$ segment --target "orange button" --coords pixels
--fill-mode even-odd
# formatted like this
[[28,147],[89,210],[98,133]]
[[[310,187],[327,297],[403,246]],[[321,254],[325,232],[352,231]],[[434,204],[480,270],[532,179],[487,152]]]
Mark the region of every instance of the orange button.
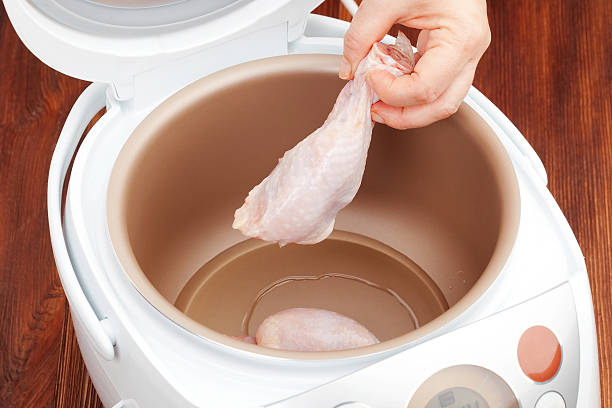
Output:
[[551,330],[543,326],[533,326],[524,332],[519,341],[517,353],[520,367],[525,374],[534,381],[539,382],[545,382],[554,377],[560,367],[562,355],[561,347],[557,338]]

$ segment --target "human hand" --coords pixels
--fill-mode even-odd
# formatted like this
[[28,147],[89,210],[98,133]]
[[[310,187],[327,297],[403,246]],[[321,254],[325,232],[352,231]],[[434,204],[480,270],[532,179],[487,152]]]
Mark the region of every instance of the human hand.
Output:
[[340,78],[351,80],[359,63],[366,55],[374,42],[381,40],[394,23],[421,30],[417,42],[417,62],[412,74],[396,77],[384,71],[374,71],[368,75],[368,81],[381,100],[372,106],[372,119],[398,129],[422,127],[451,115],[456,112],[472,83],[477,64],[490,43],[490,31],[488,23],[485,0],[363,0],[344,38],[344,58],[340,70]]

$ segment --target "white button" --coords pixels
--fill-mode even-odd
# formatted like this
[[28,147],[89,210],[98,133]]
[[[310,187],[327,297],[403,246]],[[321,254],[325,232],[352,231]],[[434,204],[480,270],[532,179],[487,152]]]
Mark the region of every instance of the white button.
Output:
[[563,398],[559,393],[551,391],[544,394],[539,398],[534,408],[566,408],[565,402]]
[[346,402],[338,405],[334,408],[370,408],[370,406],[360,402]]

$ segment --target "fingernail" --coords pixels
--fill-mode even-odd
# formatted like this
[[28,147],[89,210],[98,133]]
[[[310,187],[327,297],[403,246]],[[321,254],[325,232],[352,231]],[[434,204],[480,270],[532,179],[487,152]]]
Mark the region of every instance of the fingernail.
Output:
[[373,111],[372,110],[371,115],[372,119],[376,122],[384,124],[385,123],[383,119],[380,115]]
[[343,59],[340,66],[339,72],[339,76],[341,79],[348,80],[350,76],[351,72],[351,66],[347,59],[343,57]]

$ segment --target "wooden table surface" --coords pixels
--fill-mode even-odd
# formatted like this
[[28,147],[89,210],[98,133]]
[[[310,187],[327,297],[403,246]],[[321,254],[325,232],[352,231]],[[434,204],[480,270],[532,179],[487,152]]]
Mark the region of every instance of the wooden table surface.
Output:
[[[493,42],[479,66],[475,83],[520,129],[542,159],[549,175],[549,187],[569,221],[585,255],[593,294],[598,332],[603,407],[612,407],[612,295],[610,259],[612,255],[612,34],[612,3],[608,0],[576,1],[491,0],[488,5]],[[0,10],[0,407],[101,407],[90,381],[78,350],[66,302],[54,264],[48,234],[46,206],[46,182],[51,155],[62,125],[72,105],[87,84],[55,72],[36,59],[19,41],[4,11]],[[316,11],[348,20],[348,14],[336,0],[326,2]]]

